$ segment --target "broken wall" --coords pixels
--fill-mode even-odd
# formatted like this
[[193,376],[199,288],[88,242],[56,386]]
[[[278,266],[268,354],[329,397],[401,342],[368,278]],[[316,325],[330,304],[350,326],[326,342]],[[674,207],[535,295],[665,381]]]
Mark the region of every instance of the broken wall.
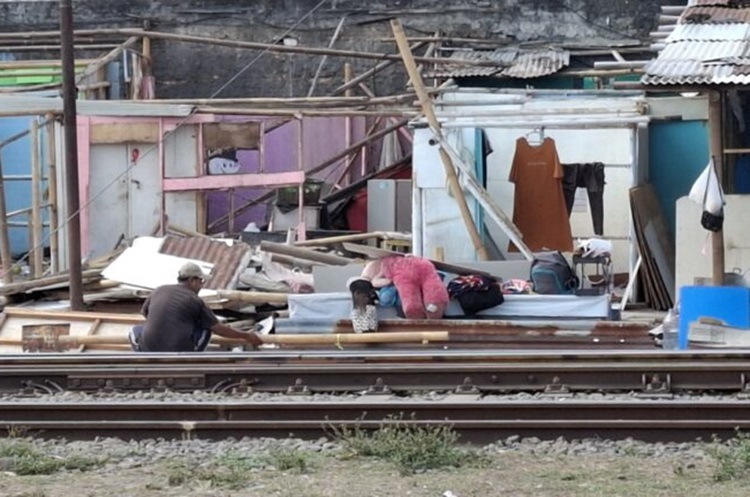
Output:
[[[340,19],[346,15],[344,27],[334,48],[372,52],[396,52],[388,20],[396,15],[401,19],[409,36],[427,36],[440,31],[444,36],[495,39],[506,37],[508,42],[561,41],[580,46],[600,44],[602,40],[645,39],[655,27],[660,5],[684,5],[684,0],[622,0],[606,2],[598,0],[459,0],[447,3],[443,0],[331,0],[321,3],[316,0],[281,1],[277,0],[167,0],[157,1],[135,0],[77,0],[74,4],[75,29],[130,27],[140,28],[146,23],[155,30],[231,40],[270,42],[289,32],[290,42],[309,47],[327,47]],[[157,98],[206,97],[212,95],[230,78],[260,55],[258,51],[158,40],[153,41],[153,53]],[[269,52],[259,56],[250,69],[218,95],[223,97],[252,96],[298,97],[306,95],[322,56],[274,53]],[[0,1],[0,29],[5,32],[59,30],[58,0],[16,1]],[[402,91],[406,82],[404,70],[397,64],[365,82],[378,94],[390,94]],[[331,57],[324,66],[317,84],[316,95],[325,95],[342,82],[345,59]],[[58,54],[21,51],[4,54],[6,59],[56,58]],[[374,60],[351,60],[356,75],[378,63]],[[297,22],[320,3],[320,8],[296,26]]]

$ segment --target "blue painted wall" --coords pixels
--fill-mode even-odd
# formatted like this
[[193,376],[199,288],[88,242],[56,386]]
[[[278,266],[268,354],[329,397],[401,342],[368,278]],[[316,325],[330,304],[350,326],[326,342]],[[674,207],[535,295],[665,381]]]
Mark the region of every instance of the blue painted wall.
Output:
[[649,124],[649,171],[650,181],[654,186],[669,227],[674,236],[676,221],[676,200],[681,197],[687,195],[698,176],[707,165],[709,158],[708,126],[706,121],[679,121],[677,122],[658,122]]
[[[17,175],[31,175],[31,148],[30,139],[28,135],[0,149],[2,156],[3,174],[8,176]],[[6,207],[8,212],[31,207],[31,181],[4,181],[6,199]],[[32,117],[20,117],[18,118],[0,118],[0,142],[18,133],[29,129]],[[29,236],[27,227],[10,227],[9,232],[12,253],[16,256],[26,252],[29,247]],[[19,215],[10,219],[10,221],[28,223],[29,216]],[[44,143],[43,130],[40,134],[40,142]],[[48,233],[45,228],[45,238]]]

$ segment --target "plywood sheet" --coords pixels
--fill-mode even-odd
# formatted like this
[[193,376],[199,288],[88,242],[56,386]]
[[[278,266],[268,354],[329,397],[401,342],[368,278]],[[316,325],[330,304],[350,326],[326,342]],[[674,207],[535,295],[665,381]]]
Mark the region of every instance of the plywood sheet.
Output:
[[204,145],[208,150],[229,148],[238,149],[255,149],[259,148],[260,138],[260,124],[251,122],[249,123],[206,123],[203,127],[203,135]]
[[132,143],[157,143],[159,139],[159,128],[157,123],[108,123],[106,124],[95,124],[91,126],[90,141],[93,144],[109,144]]

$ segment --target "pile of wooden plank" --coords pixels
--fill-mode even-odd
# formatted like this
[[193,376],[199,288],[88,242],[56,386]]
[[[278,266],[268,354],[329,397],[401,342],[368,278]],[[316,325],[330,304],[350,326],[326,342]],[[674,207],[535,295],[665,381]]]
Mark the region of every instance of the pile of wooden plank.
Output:
[[639,277],[642,293],[646,303],[655,310],[669,310],[675,303],[675,257],[673,237],[670,232],[654,189],[650,183],[630,189],[630,202],[634,229],[641,258]]

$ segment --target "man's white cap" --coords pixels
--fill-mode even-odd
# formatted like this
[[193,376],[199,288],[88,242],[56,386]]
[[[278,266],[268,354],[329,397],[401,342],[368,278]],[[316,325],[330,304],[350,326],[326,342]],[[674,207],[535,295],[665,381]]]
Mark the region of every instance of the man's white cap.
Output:
[[192,262],[187,262],[181,266],[178,272],[178,277],[181,279],[185,279],[194,277],[199,278],[207,279],[209,275],[203,272],[203,270],[196,264]]

